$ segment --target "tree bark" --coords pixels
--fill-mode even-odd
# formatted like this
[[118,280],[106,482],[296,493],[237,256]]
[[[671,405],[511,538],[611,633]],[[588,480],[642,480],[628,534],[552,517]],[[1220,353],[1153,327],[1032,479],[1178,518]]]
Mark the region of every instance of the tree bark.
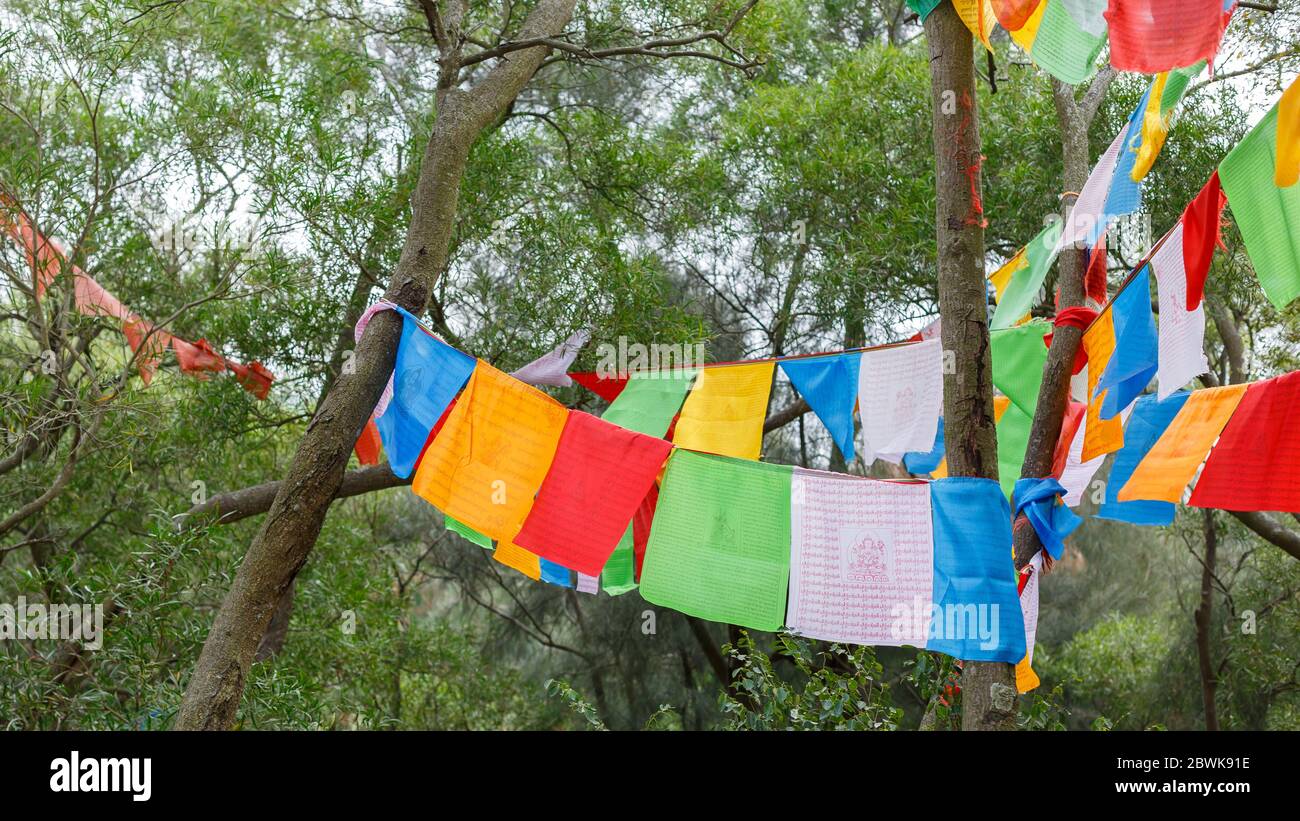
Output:
[[[974,76],[972,36],[949,3],[940,4],[924,21],[931,61],[934,148],[936,167],[936,222],[941,338],[945,352],[952,352],[957,367],[944,376],[945,445],[950,475],[998,479],[997,446],[993,409],[993,391],[984,262],[982,209],[979,201],[981,160]],[[965,730],[1014,729],[1018,703],[1012,664],[970,661],[962,672],[962,725]]]
[[[401,324],[392,312],[380,312],[369,325],[356,350],[354,374],[341,375],[309,425],[262,526],[249,549],[220,608],[188,684],[174,725],[178,729],[222,729],[232,727],[255,651],[276,606],[306,560],[321,529],[326,512],[340,486],[349,454],[393,368]],[[434,122],[413,198],[412,218],[401,254],[385,297],[415,313],[422,314],[434,284],[446,266],[460,187],[470,148],[481,131],[501,116],[541,64],[550,49],[544,45],[518,50],[499,63],[470,91],[454,87],[456,66],[452,55],[444,54]],[[576,0],[540,0],[524,22],[520,39],[557,36],[570,21]]]
[[1219,728],[1216,706],[1217,677],[1211,657],[1210,635],[1213,598],[1213,583],[1217,552],[1217,536],[1213,511],[1206,509],[1202,511],[1204,519],[1204,549],[1199,606],[1194,614],[1199,667],[1205,716],[1205,730],[1216,732]]

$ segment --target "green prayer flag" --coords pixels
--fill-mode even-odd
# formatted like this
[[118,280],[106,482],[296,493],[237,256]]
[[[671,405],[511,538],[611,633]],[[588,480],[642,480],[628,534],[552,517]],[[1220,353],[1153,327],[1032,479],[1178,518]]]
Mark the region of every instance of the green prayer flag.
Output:
[[1026,266],[1014,272],[999,301],[991,322],[991,329],[1010,328],[1032,309],[1047,275],[1059,252],[1058,245],[1062,229],[1060,221],[1054,221],[1030,242],[1025,249]]
[[1094,35],[1084,30],[1070,14],[1063,3],[1047,0],[1040,25],[1035,38],[1027,49],[1034,63],[1064,83],[1078,84],[1088,79],[1096,69],[1096,61],[1107,41],[1107,34]]
[[601,585],[605,593],[611,596],[617,596],[628,592],[638,587],[635,578],[635,557],[633,535],[633,528],[630,524],[601,571]]
[[677,448],[669,460],[643,565],[640,593],[646,601],[705,619],[769,631],[779,630],[784,621],[791,540],[790,508],[793,467],[693,452]]
[[1190,66],[1172,69],[1169,73],[1160,102],[1160,109],[1162,113],[1168,112],[1177,106],[1192,81],[1204,70],[1207,65],[1206,61],[1202,60]]
[[1281,189],[1274,184],[1277,150],[1276,141],[1278,110],[1276,105],[1224,159],[1219,167],[1220,180],[1234,218],[1243,237],[1247,252],[1263,291],[1277,309],[1281,310],[1300,294],[1300,184]]
[[623,390],[602,416],[604,420],[628,429],[647,435],[661,438],[666,434],[673,418],[680,409],[697,373],[694,369],[679,370],[632,374]]
[[990,332],[993,385],[1010,399],[1013,405],[1031,418],[1035,412],[1048,350],[1043,341],[1044,336],[1052,330],[1052,324],[1043,320],[1035,320],[1021,326]]
[[493,548],[493,543],[491,538],[444,513],[444,523],[447,530],[456,533],[472,543],[489,550]]
[[928,16],[943,0],[907,0],[907,5],[917,14],[923,22]]
[[1005,495],[1010,499],[1015,484],[1020,475],[1028,445],[1032,423],[1032,415],[1024,412],[1013,403],[1005,411],[996,426],[998,453],[999,482]]

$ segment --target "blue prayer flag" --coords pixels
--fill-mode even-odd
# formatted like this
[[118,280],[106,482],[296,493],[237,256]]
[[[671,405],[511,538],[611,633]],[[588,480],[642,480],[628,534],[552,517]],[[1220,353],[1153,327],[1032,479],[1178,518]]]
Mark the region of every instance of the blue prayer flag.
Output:
[[1155,395],[1147,395],[1139,398],[1124,432],[1124,447],[1116,454],[1106,486],[1105,500],[1096,513],[1096,517],[1139,525],[1167,526],[1173,523],[1176,506],[1171,502],[1155,500],[1118,502],[1119,492],[1186,402],[1191,393],[1183,391],[1171,395],[1161,402]]
[[781,361],[781,366],[792,383],[826,427],[846,460],[851,461],[854,457],[854,410],[857,399],[861,352],[850,352],[832,356],[803,358]]
[[1104,390],[1108,391],[1100,407],[1100,417],[1104,420],[1112,418],[1141,394],[1156,374],[1158,367],[1158,336],[1151,304],[1149,280],[1150,266],[1145,264],[1135,277],[1113,301],[1111,309],[1115,332],[1115,348],[1097,384],[1094,397]]

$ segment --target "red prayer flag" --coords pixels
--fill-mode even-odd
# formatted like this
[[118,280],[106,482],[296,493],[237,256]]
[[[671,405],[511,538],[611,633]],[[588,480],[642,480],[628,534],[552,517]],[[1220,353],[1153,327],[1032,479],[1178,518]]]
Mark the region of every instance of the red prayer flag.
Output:
[[1061,430],[1053,457],[1051,476],[1058,479],[1062,476],[1067,462],[1072,443],[1079,428],[1085,419],[1087,406],[1080,402],[1070,401],[1064,415]]
[[[136,364],[142,380],[146,386],[150,384],[151,380],[159,365],[170,338],[168,334],[155,328],[138,317],[133,316],[123,321],[123,332],[131,349],[136,355]],[[143,345],[145,350],[140,350]]]
[[658,498],[658,484],[652,484],[633,517],[634,571],[634,579],[639,583],[648,540]]
[[373,418],[370,418],[364,427],[355,445],[354,449],[360,464],[366,466],[375,465],[379,463],[382,447],[380,435]]
[[172,343],[178,364],[183,373],[196,376],[201,379],[207,379],[206,372],[221,372],[226,370],[226,363],[223,357],[216,353],[206,339],[201,339],[193,343],[174,337]]
[[1033,15],[1042,0],[992,0],[995,16],[1001,26],[1008,31],[1017,31],[1024,27],[1027,22]]
[[1192,65],[1203,59],[1213,61],[1226,26],[1222,0],[1110,0],[1108,9],[1103,13],[1109,24],[1110,60],[1114,69],[1152,74]]
[[1300,409],[1300,375],[1298,371],[1250,385],[1210,453],[1202,473],[1189,500],[1190,505],[1236,511],[1274,511],[1300,513],[1300,425],[1295,424],[1294,416]]
[[1098,305],[1105,305],[1108,297],[1107,255],[1104,231],[1092,249],[1085,275],[1085,293],[1087,297]]
[[1198,194],[1186,208],[1182,217],[1184,266],[1187,280],[1187,311],[1193,311],[1202,301],[1205,283],[1213,256],[1215,246],[1220,244],[1221,216],[1226,200],[1217,169]]
[[242,365],[232,360],[227,360],[226,364],[228,369],[235,374],[236,380],[259,400],[266,400],[274,377],[259,361],[254,361],[246,365]]
[[653,483],[672,447],[668,441],[630,431],[577,410],[568,415],[550,468],[538,492],[536,500],[514,543],[548,560],[591,576],[599,574]]
[[626,386],[629,376],[628,374],[622,374],[612,377],[604,377],[595,372],[571,372],[567,374],[576,382],[609,402],[613,402]]

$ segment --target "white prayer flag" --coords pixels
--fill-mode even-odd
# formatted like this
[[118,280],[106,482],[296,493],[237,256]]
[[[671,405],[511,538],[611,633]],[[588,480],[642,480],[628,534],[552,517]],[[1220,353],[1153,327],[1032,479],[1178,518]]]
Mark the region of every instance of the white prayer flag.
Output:
[[878,457],[897,462],[905,452],[930,451],[933,446],[942,404],[943,361],[941,341],[934,339],[912,344],[864,352],[859,370],[859,408],[863,425],[864,459],[868,465]]

